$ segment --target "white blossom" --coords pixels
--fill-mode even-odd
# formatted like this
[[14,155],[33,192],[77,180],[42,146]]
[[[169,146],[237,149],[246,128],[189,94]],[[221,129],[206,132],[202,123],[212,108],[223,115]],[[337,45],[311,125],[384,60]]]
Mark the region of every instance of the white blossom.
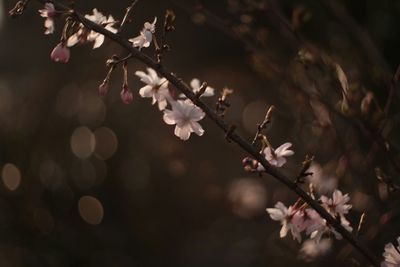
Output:
[[174,125],[176,124],[174,133],[178,137],[183,140],[188,140],[192,132],[193,132],[200,136],[203,135],[204,131],[198,121],[204,118],[205,114],[200,108],[196,106],[190,101],[177,100],[179,101],[171,101],[172,110],[165,109],[163,118],[165,122],[170,125]]
[[[88,42],[94,42],[93,49],[100,47],[104,42],[105,36],[95,31],[86,29],[84,25],[80,24],[77,32],[69,37],[66,44],[70,47],[75,45],[79,42],[83,43]],[[112,16],[108,16],[108,18],[96,9],[93,9],[93,15],[85,15],[85,19],[86,18],[97,24],[103,26],[107,30],[115,34],[118,30],[113,27],[116,22]]]
[[318,242],[314,239],[309,239],[307,240],[303,243],[299,253],[299,257],[304,260],[308,262],[312,261],[319,257],[320,256],[324,255],[329,252],[332,246],[332,240],[328,238],[324,238]]
[[322,205],[323,207],[334,216],[337,215],[343,216],[348,213],[352,206],[353,205],[347,204],[349,202],[350,198],[347,194],[343,195],[341,191],[336,189],[333,193],[331,198],[329,198],[325,196],[321,196],[320,201],[321,199]]
[[142,71],[135,71],[135,75],[139,77],[142,82],[147,84],[139,90],[139,94],[144,98],[152,98],[152,104],[158,102],[158,106],[159,110],[164,110],[167,105],[167,98],[169,97],[168,84],[167,80],[164,78],[160,78],[157,74],[155,70],[151,68],[147,68],[148,75]]
[[144,26],[138,37],[133,38],[129,39],[130,42],[134,44],[133,45],[134,47],[138,47],[139,50],[144,47],[149,47],[153,39],[153,35],[155,32],[155,25],[157,21],[157,19],[156,17],[152,23],[147,22],[143,24],[145,25]]
[[54,18],[56,14],[56,11],[53,3],[47,3],[44,5],[44,9],[39,10],[40,16],[46,18],[44,24],[45,29],[45,34],[52,34],[54,31],[55,27]]
[[281,222],[282,227],[280,231],[280,237],[282,238],[286,236],[289,231],[290,231],[294,239],[298,240],[298,242],[301,242],[301,232],[305,229],[306,225],[304,214],[304,212],[300,210],[293,209],[292,205],[288,208],[281,202],[277,202],[274,208],[267,208],[266,211],[270,216],[272,220],[279,221]]
[[[287,142],[278,147],[277,149],[273,150],[268,146],[263,150],[263,154],[264,154],[266,159],[272,166],[279,167],[283,166],[286,162],[287,161],[285,157],[290,156],[294,154],[294,151],[288,149],[293,145],[291,143]],[[260,164],[258,164],[257,170],[260,171],[265,171],[265,168]]]
[[398,246],[396,247],[391,243],[386,244],[385,246],[385,250],[383,254],[384,260],[381,264],[381,267],[400,267],[400,237],[398,237],[397,240]]
[[[195,94],[199,92],[201,87],[201,84],[199,79],[195,78],[191,80],[190,85],[192,87],[193,91]],[[210,97],[214,95],[214,88],[207,86],[204,92],[201,96],[202,97]]]

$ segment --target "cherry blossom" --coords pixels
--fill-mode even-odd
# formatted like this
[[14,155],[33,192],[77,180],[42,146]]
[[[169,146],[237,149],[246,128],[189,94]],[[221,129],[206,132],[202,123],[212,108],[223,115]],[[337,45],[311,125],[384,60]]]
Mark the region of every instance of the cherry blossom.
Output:
[[321,198],[320,199],[324,208],[333,215],[339,214],[337,215],[343,216],[348,213],[352,206],[352,205],[345,203],[349,202],[350,198],[347,194],[343,195],[341,191],[336,189],[333,193],[331,198],[329,198],[325,196],[321,196]]
[[298,240],[298,242],[301,242],[301,233],[306,227],[306,222],[304,216],[304,211],[294,209],[292,205],[288,208],[281,202],[277,202],[274,208],[267,208],[266,211],[270,215],[271,219],[276,221],[280,221],[282,226],[280,233],[281,238],[285,237],[289,231],[290,231],[294,239]]
[[153,35],[155,32],[155,25],[157,21],[157,19],[156,17],[152,23],[147,22],[143,24],[145,25],[140,33],[140,35],[134,38],[129,39],[130,42],[132,42],[134,47],[138,47],[139,50],[144,47],[149,47],[153,39]]
[[332,245],[332,241],[328,238],[324,238],[318,242],[317,241],[313,239],[309,239],[305,241],[303,243],[299,253],[299,257],[304,260],[308,262],[315,260],[315,259],[328,253],[331,249]]
[[204,131],[198,121],[204,118],[205,114],[200,108],[196,106],[190,101],[177,100],[179,101],[171,101],[172,110],[165,109],[163,118],[165,122],[170,125],[174,125],[176,124],[174,133],[178,137],[183,140],[188,140],[192,132],[193,132],[200,136],[204,135]]
[[[293,145],[289,142],[287,142],[278,147],[277,149],[273,150],[268,146],[263,150],[263,154],[264,154],[267,161],[273,166],[278,167],[282,167],[286,162],[287,161],[285,157],[290,156],[294,154],[294,151],[288,149]],[[258,164],[257,169],[259,171],[265,171],[265,168],[260,164]]]
[[383,254],[384,260],[381,264],[381,267],[400,267],[400,237],[398,237],[397,240],[398,245],[396,248],[393,243],[389,243],[385,245],[385,250]]
[[170,96],[169,97],[168,83],[165,78],[160,78],[157,74],[155,70],[151,68],[147,68],[148,75],[142,71],[135,71],[135,75],[139,77],[142,82],[146,84],[145,86],[140,89],[139,94],[144,98],[152,98],[152,102],[153,106],[157,101],[159,110],[164,110],[168,104],[167,100]]
[[69,60],[70,56],[70,52],[68,48],[62,43],[60,43],[52,50],[51,55],[51,59],[56,62],[67,63]]
[[[94,42],[93,49],[100,47],[104,42],[105,38],[102,34],[86,29],[84,25],[80,24],[77,32],[69,37],[66,44],[70,47],[75,45],[79,42],[82,43],[90,42]],[[103,26],[107,30],[115,34],[118,30],[113,27],[116,22],[112,16],[108,16],[108,18],[96,9],[93,9],[93,15],[85,15],[85,17],[95,23]]]
[[55,28],[54,24],[54,18],[56,14],[56,11],[53,3],[47,3],[44,5],[44,9],[39,10],[40,16],[46,18],[44,24],[45,29],[45,34],[51,34],[53,33]]
[[274,166],[279,167],[283,166],[286,162],[286,158],[284,157],[290,156],[294,154],[294,151],[288,149],[293,145],[289,142],[283,144],[273,151],[270,147],[266,147],[263,152],[264,152],[266,158],[269,163]]
[[[198,93],[200,91],[201,85],[200,80],[196,78],[195,78],[191,80],[190,85],[192,88],[194,93]],[[214,88],[207,86],[204,92],[201,96],[202,97],[210,97],[214,95]]]

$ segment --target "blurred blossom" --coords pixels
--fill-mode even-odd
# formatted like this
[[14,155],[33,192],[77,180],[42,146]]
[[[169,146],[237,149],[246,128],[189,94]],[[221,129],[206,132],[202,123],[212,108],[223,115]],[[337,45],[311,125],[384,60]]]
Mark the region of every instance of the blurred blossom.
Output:
[[309,239],[303,242],[302,246],[299,253],[299,258],[300,258],[307,262],[313,261],[317,258],[325,255],[331,250],[332,244],[332,240],[328,238],[323,238],[325,239],[321,239],[318,243],[315,239]]
[[79,213],[83,220],[89,224],[96,225],[100,224],[102,222],[104,215],[104,210],[101,202],[96,198],[92,196],[84,196],[79,199],[78,205],[78,209]]
[[314,115],[317,119],[319,123],[322,127],[326,127],[332,124],[329,112],[326,106],[317,99],[311,98],[309,102],[311,107],[312,107],[314,114]]
[[267,202],[267,193],[264,185],[258,180],[250,178],[242,178],[233,181],[228,190],[228,197],[232,204],[232,212],[239,216],[246,218],[250,218],[259,215],[263,213]]
[[388,199],[389,193],[389,188],[387,184],[385,183],[379,183],[378,186],[378,192],[379,196],[382,201],[386,201]]
[[337,185],[338,181],[336,177],[332,176],[326,175],[322,168],[320,164],[313,162],[307,172],[311,172],[313,174],[308,176],[309,182],[313,184],[314,188],[320,195],[333,193],[332,192],[337,188]]
[[86,127],[83,126],[81,127],[76,128],[72,134],[70,142],[72,151],[77,158],[85,159],[91,156],[95,149],[96,144],[96,140],[94,135],[90,129]]
[[17,166],[14,165],[14,164],[8,163],[3,166],[2,171],[2,180],[6,188],[11,191],[15,191],[19,187],[21,180],[21,173]]
[[100,158],[104,160],[111,158],[117,150],[118,146],[118,140],[116,135],[110,128],[104,127],[100,127],[94,131],[94,135],[96,140],[95,154]]
[[262,101],[253,101],[255,102],[251,102],[245,106],[242,116],[243,125],[248,132],[251,133],[255,133],[257,130],[257,124],[263,121],[269,105]]

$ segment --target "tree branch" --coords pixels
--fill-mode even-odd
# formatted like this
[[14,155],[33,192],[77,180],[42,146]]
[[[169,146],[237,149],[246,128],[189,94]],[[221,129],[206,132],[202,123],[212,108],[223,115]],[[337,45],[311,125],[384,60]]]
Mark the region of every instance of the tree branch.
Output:
[[[89,29],[99,33],[118,44],[129,52],[132,56],[146,65],[156,70],[160,75],[164,77],[196,105],[203,110],[208,117],[222,130],[231,141],[235,143],[250,155],[262,165],[267,173],[277,179],[300,197],[305,202],[317,212],[326,220],[328,225],[332,227],[339,233],[375,267],[381,266],[373,254],[350,233],[344,228],[338,220],[333,217],[315,200],[310,196],[288,177],[269,164],[263,155],[258,152],[250,143],[234,131],[230,131],[230,126],[212,109],[198,98],[186,84],[179,78],[148,56],[132,46],[132,44],[124,38],[107,30],[103,27],[87,19],[82,15],[66,6],[55,1],[53,1],[54,6],[60,11],[64,11],[70,14],[73,19],[80,22]],[[47,2],[46,0],[36,0],[43,4]]]

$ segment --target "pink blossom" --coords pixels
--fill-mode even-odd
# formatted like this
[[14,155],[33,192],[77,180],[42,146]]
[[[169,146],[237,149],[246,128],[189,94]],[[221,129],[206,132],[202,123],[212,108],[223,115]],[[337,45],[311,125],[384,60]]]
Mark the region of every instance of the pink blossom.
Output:
[[52,34],[54,31],[54,19],[56,15],[56,11],[54,5],[51,3],[46,3],[44,7],[44,9],[39,10],[40,16],[46,18],[44,25],[46,29],[45,32],[45,34]]
[[52,50],[51,55],[51,59],[56,62],[66,63],[69,61],[70,55],[70,50],[62,43],[60,43]]
[[[263,154],[264,154],[267,161],[273,166],[278,167],[282,167],[286,162],[287,161],[285,157],[290,156],[294,154],[294,151],[293,151],[289,149],[292,145],[290,142],[286,142],[274,150],[270,147],[268,146],[263,150]],[[260,164],[258,164],[258,166],[257,170],[260,171],[265,171],[265,168]]]
[[299,241],[297,242],[301,242],[301,232],[305,230],[306,226],[305,215],[303,211],[296,209],[293,205],[288,208],[281,202],[277,202],[274,208],[267,208],[266,211],[270,215],[271,219],[276,221],[280,221],[282,226],[280,233],[281,238],[285,237],[290,230],[294,240],[295,239]]
[[390,243],[386,244],[385,246],[385,250],[383,254],[384,258],[384,260],[381,264],[381,267],[399,267],[400,265],[400,236],[397,240],[398,245],[397,248],[394,244]]
[[189,100],[187,101],[180,100],[178,101],[171,101],[172,110],[164,109],[164,117],[163,115],[164,122],[170,125],[176,125],[175,128],[174,134],[182,140],[188,140],[192,132],[200,136],[204,135],[204,131],[202,127],[198,122],[204,118],[205,114],[200,108],[196,106]]
[[[67,46],[70,47],[75,45],[78,43],[94,42],[93,49],[100,47],[103,43],[105,39],[104,35],[94,31],[88,29],[82,24],[80,23],[78,31],[70,36],[67,41]],[[116,22],[113,17],[109,14],[108,18],[105,16],[95,8],[93,11],[93,15],[88,15],[90,14],[85,15],[85,18],[97,24],[103,26],[107,30],[115,34],[117,31],[114,26]]]
[[140,35],[134,38],[129,39],[130,42],[134,44],[133,45],[134,47],[138,47],[139,50],[144,47],[149,47],[153,39],[153,35],[155,32],[155,25],[157,21],[157,19],[156,17],[152,23],[146,22],[141,32],[140,31]]
[[350,198],[347,193],[344,196],[340,190],[335,190],[332,195],[332,199],[322,195],[320,199],[324,208],[334,216],[338,214],[338,215],[343,216],[348,213],[352,206],[352,205],[346,203],[349,202]]

